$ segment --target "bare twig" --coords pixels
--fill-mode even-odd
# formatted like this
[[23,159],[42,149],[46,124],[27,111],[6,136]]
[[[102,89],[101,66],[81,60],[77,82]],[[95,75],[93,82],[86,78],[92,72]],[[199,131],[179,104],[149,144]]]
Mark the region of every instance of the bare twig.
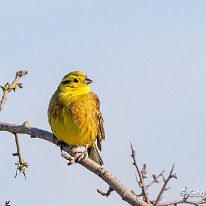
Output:
[[[2,98],[0,102],[0,112],[1,112],[7,100],[8,93],[12,91],[12,90],[14,91],[19,88],[23,88],[23,85],[20,83],[19,82],[20,78],[28,74],[28,71],[24,70],[22,70],[17,72],[16,73],[15,78],[11,84],[8,83],[8,82],[3,86],[1,86],[3,93]],[[27,163],[23,161],[21,154],[20,146],[18,138],[18,136],[15,132],[15,138],[17,150],[17,153],[13,154],[13,156],[18,156],[19,158],[19,162],[16,163],[17,167],[15,178],[16,178],[17,174],[17,170],[24,174],[25,179],[26,179],[25,170],[28,166],[28,164]]]
[[[115,191],[120,195],[123,200],[134,206],[149,206],[149,204],[148,204],[132,193],[129,189],[125,187],[123,183],[119,180],[107,170],[93,161],[89,158],[85,158],[81,159],[78,163],[92,172],[98,176],[104,181]],[[52,133],[36,128],[28,126],[11,124],[7,123],[0,122],[0,131],[7,131],[13,134],[15,133],[22,134],[27,134],[34,138],[39,138],[50,142],[58,146],[58,142],[59,142]],[[73,149],[67,145],[62,146],[62,150],[68,153],[72,156],[74,157],[74,156],[77,151],[78,153],[78,148],[74,154],[74,150]]]
[[173,174],[174,167],[174,163],[173,165],[170,172],[168,177],[167,178],[166,180],[163,175],[162,173],[161,176],[163,177],[164,183],[161,190],[160,191],[160,192],[155,202],[154,206],[157,206],[162,197],[163,194],[167,189],[168,191],[167,186],[167,185],[170,180],[170,179],[175,178],[177,178],[176,174]]
[[[137,171],[138,175],[140,179],[139,185],[142,189],[143,197],[146,203],[147,201],[148,205],[150,202],[148,196],[147,189],[145,185],[144,180],[145,177],[143,177],[143,172],[141,172],[138,166],[136,161],[135,152],[133,148],[132,144],[129,145],[131,145],[131,149],[132,153],[131,156],[133,160],[133,164],[135,167]],[[146,165],[144,165],[143,168],[144,173],[145,173],[146,167]]]
[[11,206],[10,201],[6,201],[5,204],[5,206]]
[[16,71],[16,75],[14,80],[10,85],[8,82],[3,86],[1,86],[1,87],[3,91],[2,100],[1,98],[0,105],[0,112],[1,112],[7,100],[7,97],[8,93],[12,91],[12,90],[14,91],[18,88],[23,88],[22,84],[18,82],[20,78],[28,74],[28,71],[24,70],[22,70],[17,72]]
[[147,189],[153,185],[155,183],[159,183],[159,178],[163,175],[164,171],[164,169],[158,176],[154,175],[152,175],[153,179],[153,181],[146,186]]
[[108,197],[111,193],[113,190],[110,186],[107,192],[104,192],[99,189],[97,189],[97,192],[103,196],[104,196]]
[[29,165],[22,159],[21,150],[20,146],[19,141],[18,135],[15,133],[14,133],[17,150],[17,153],[14,153],[13,156],[18,156],[19,161],[16,163],[15,163],[17,166],[16,173],[14,178],[18,177],[17,176],[17,172],[18,170],[21,174],[22,172],[26,180],[26,173],[25,173],[27,168],[28,168]]
[[173,201],[166,203],[158,204],[158,206],[168,206],[172,205],[185,204],[189,204],[197,206],[200,205],[206,204],[206,200],[195,201],[191,201],[187,199],[182,198],[184,199],[181,200]]

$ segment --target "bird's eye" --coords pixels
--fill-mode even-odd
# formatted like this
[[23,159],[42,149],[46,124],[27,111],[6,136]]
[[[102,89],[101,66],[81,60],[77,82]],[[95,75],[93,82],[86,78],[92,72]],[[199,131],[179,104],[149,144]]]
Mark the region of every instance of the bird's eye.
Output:
[[66,80],[61,83],[66,84],[70,83],[70,81],[68,80]]
[[73,80],[75,81],[73,82],[78,83],[78,80],[76,79]]

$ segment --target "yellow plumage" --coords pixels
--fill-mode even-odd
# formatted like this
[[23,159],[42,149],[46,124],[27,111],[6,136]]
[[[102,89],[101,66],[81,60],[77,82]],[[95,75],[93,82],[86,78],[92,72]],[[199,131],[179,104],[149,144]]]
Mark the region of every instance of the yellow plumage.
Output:
[[49,123],[53,132],[58,140],[62,141],[71,146],[79,146],[88,147],[88,153],[89,157],[102,166],[103,162],[97,149],[101,150],[101,142],[105,137],[103,123],[103,119],[100,110],[100,103],[97,95],[91,92],[90,84],[93,80],[88,79],[86,75],[82,72],[75,71],[70,73],[63,78],[59,86],[53,95],[50,101],[48,111],[48,117]]

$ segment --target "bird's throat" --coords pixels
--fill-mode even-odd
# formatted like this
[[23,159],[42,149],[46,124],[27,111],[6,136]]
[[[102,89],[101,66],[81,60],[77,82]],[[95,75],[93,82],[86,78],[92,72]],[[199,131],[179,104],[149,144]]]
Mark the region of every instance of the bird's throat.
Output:
[[90,85],[85,85],[84,87],[74,88],[69,88],[63,91],[59,92],[59,97],[61,102],[65,102],[69,100],[68,99],[74,98],[79,96],[80,95],[87,94],[91,92],[91,88]]

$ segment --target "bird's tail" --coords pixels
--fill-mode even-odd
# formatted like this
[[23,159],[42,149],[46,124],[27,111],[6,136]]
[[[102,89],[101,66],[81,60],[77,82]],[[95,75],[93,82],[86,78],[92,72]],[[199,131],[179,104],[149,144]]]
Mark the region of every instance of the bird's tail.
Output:
[[101,157],[98,149],[95,143],[90,147],[88,149],[88,157],[97,163],[97,164],[102,165],[103,165],[103,161]]

